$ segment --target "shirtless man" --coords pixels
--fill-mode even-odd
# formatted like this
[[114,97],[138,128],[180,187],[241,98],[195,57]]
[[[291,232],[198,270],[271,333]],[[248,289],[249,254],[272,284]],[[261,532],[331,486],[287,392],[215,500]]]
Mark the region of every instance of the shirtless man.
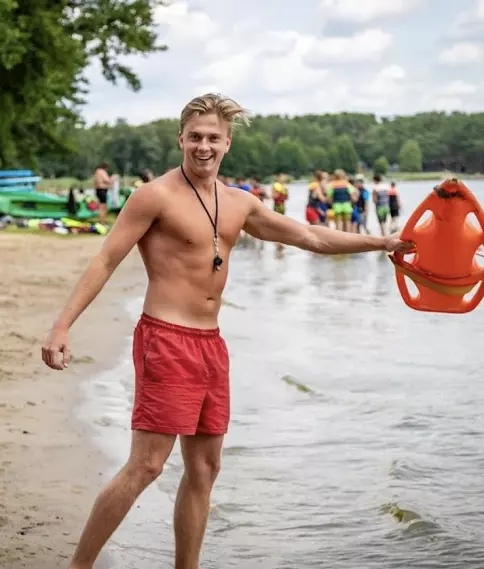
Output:
[[80,315],[95,298],[128,252],[137,244],[143,259],[149,281],[142,314],[134,334],[135,398],[132,419],[132,445],[128,462],[98,496],[70,564],[69,569],[91,569],[103,546],[123,520],[142,491],[160,475],[179,434],[185,468],[176,499],[174,519],[176,569],[197,569],[202,542],[208,518],[211,491],[219,471],[222,443],[229,424],[229,355],[218,328],[218,315],[228,270],[230,252],[241,230],[265,241],[279,242],[322,254],[407,250],[409,246],[396,236],[378,237],[349,234],[318,226],[307,226],[267,208],[253,194],[222,185],[217,179],[220,163],[230,147],[233,123],[239,118],[248,123],[246,112],[232,100],[209,94],[191,100],[181,113],[179,143],[183,153],[183,165],[140,187],[130,197],[98,254],[92,260],[54,324],[42,349],[42,359],[50,367],[59,371],[68,366],[70,357],[68,331]]
[[108,175],[108,170],[109,166],[105,161],[96,167],[94,174],[94,184],[96,195],[99,201],[99,220],[102,225],[106,224],[108,211],[107,202],[108,192],[111,185],[115,180],[115,178]]

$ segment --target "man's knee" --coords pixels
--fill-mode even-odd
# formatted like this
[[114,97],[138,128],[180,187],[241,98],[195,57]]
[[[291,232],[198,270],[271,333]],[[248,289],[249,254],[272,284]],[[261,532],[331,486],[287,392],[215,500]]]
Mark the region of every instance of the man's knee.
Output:
[[174,444],[175,437],[166,435],[157,435],[153,433],[134,432],[131,454],[129,459],[125,467],[125,472],[130,478],[141,486],[145,486],[149,484],[161,475],[165,463],[170,454]]
[[201,490],[208,490],[212,488],[220,471],[221,465],[221,461],[219,456],[208,456],[204,457],[197,457],[196,459],[185,464],[185,472],[191,486],[193,486]]
[[142,486],[146,486],[158,478],[162,473],[164,465],[164,461],[157,456],[149,455],[142,458],[138,457],[136,459],[130,458],[125,467],[125,473],[135,482]]

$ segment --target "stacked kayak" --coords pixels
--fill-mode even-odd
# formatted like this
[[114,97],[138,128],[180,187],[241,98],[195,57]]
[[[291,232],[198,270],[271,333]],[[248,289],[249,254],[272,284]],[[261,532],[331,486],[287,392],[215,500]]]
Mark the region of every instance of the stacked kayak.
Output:
[[18,218],[48,218],[59,219],[73,215],[78,219],[87,219],[97,215],[97,204],[95,199],[84,199],[75,203],[75,211],[72,211],[72,205],[69,198],[35,191],[36,186],[42,177],[34,176],[31,170],[6,170],[0,172],[0,215],[7,215]]
[[39,176],[35,176],[31,170],[5,170],[0,172],[0,192],[4,193],[21,191],[24,192],[32,192],[36,190],[36,185],[43,179]]
[[[19,192],[3,193],[0,189],[0,214],[24,218],[49,218],[60,219],[70,215],[68,208],[68,199],[64,197],[34,192]],[[96,216],[96,211],[90,210],[86,201],[78,202],[78,208],[74,215],[78,219],[87,219]]]

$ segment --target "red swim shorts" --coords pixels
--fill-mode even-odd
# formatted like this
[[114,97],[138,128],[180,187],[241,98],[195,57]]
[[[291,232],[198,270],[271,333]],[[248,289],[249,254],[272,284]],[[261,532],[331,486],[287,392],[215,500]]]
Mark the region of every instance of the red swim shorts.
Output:
[[194,329],[165,322],[143,314],[136,327],[133,342],[133,356],[135,371],[135,397],[132,415],[132,429],[167,434],[189,435],[200,434],[221,435],[227,432],[230,415],[229,372],[229,358],[226,345],[218,329]]
[[310,207],[306,207],[306,219],[309,223],[313,223],[311,224],[317,223],[320,221],[320,217],[318,211],[314,208]]

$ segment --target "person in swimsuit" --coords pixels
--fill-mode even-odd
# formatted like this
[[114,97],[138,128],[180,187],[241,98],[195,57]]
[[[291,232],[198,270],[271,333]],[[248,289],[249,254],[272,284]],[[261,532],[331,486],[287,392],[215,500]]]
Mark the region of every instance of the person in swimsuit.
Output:
[[398,221],[400,214],[401,209],[401,205],[400,196],[395,182],[392,181],[390,185],[389,192],[389,207],[391,220],[390,229],[391,232],[394,232],[398,230]]
[[288,199],[288,190],[286,184],[286,176],[282,173],[277,176],[276,182],[272,185],[272,197],[274,204],[274,211],[280,214],[285,215],[286,211],[286,202]]
[[138,188],[126,203],[97,255],[92,259],[54,323],[42,347],[42,360],[53,370],[62,370],[70,364],[69,329],[99,294],[117,267],[136,245],[145,263],[148,284],[142,313],[134,331],[133,352],[135,375],[135,392],[131,424],[132,431],[131,448],[126,464],[98,495],[68,569],[92,569],[101,550],[145,488],[159,477],[179,435],[184,467],[174,509],[175,565],[177,569],[199,568],[199,558],[209,513],[211,492],[220,468],[221,452],[230,417],[229,373],[230,369],[229,352],[218,326],[219,312],[227,279],[230,253],[242,228],[256,239],[282,243],[319,254],[356,253],[370,251],[408,251],[413,244],[400,241],[398,235],[383,237],[348,234],[319,226],[310,226],[274,212],[249,192],[225,186],[217,180],[219,166],[230,147],[234,122],[239,119],[248,122],[246,111],[234,101],[214,94],[206,94],[190,101],[181,112],[178,141],[183,155],[181,166]]
[[323,192],[322,186],[323,180],[323,172],[317,169],[313,174],[313,182],[309,185],[308,200],[306,210],[306,219],[310,225],[316,225],[324,223],[326,215],[326,198]]
[[352,197],[355,191],[354,187],[347,181],[345,170],[338,169],[334,171],[333,180],[330,184],[327,191],[328,197],[332,205],[332,209],[334,213],[334,218],[337,229],[342,230],[346,232],[350,232],[350,224],[353,212]]
[[262,186],[260,178],[256,176],[253,176],[251,182],[251,193],[257,197],[263,204],[269,197],[264,187]]
[[365,179],[363,175],[357,175],[355,179],[355,187],[357,191],[357,197],[356,206],[358,210],[358,219],[357,232],[362,233],[371,234],[367,226],[368,214],[369,198],[370,196],[368,191],[365,187]]
[[350,231],[354,233],[358,233],[359,216],[359,212],[357,202],[359,193],[356,189],[355,184],[355,179],[351,177],[347,179],[352,189],[351,195],[352,211],[350,223]]
[[382,236],[387,235],[386,226],[389,214],[389,196],[388,185],[382,182],[381,176],[377,174],[373,178],[374,183],[375,185],[373,189],[373,199],[376,209],[377,216]]
[[108,191],[114,180],[114,178],[110,176],[108,172],[109,166],[105,161],[96,167],[94,174],[94,182],[95,192],[99,202],[99,222],[104,225],[106,224],[108,211],[107,204]]

